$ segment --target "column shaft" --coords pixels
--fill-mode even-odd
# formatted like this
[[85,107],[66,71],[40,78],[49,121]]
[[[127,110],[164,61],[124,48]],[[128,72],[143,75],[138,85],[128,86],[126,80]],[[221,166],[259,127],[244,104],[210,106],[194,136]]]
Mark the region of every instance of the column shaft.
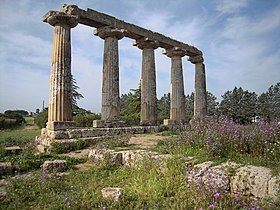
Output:
[[194,116],[197,117],[202,116],[206,116],[207,114],[207,97],[206,88],[205,69],[205,65],[201,62],[197,62],[199,63],[195,63],[195,84],[194,103]]
[[78,23],[76,16],[68,15],[64,13],[58,12],[53,11],[46,16],[44,16],[44,21],[49,23],[50,25],[54,26],[54,35],[52,51],[52,58],[50,80],[49,104],[48,109],[48,119],[47,128],[50,130],[57,130],[75,126],[75,124],[72,120],[72,93],[71,70],[71,39],[70,41],[71,33],[71,28],[75,27]]
[[115,120],[119,119],[120,108],[119,95],[119,70],[118,47],[118,39],[115,37],[107,37],[105,38],[104,49],[103,72],[102,95],[102,120]]
[[181,122],[185,119],[186,115],[185,106],[184,83],[183,78],[182,59],[178,56],[173,56],[171,62],[171,85],[170,106],[170,120],[176,122]]
[[156,79],[155,64],[154,49],[152,48],[144,48],[142,51],[142,66],[141,87],[141,103],[140,124],[143,125],[155,125],[157,122],[157,113],[156,92]]
[[51,72],[50,79],[50,92],[49,97],[48,118],[48,122],[55,121],[72,121],[72,94],[71,71],[71,56],[70,33],[70,26],[63,24],[56,24],[54,30],[54,34],[52,54]]

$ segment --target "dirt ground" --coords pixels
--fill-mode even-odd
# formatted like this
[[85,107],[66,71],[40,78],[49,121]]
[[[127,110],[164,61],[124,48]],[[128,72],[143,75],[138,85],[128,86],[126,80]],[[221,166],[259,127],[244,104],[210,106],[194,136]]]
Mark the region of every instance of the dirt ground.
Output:
[[129,142],[130,145],[133,145],[133,147],[142,148],[149,148],[156,145],[158,141],[165,138],[168,138],[164,136],[160,136],[155,134],[138,134],[132,137],[131,138]]

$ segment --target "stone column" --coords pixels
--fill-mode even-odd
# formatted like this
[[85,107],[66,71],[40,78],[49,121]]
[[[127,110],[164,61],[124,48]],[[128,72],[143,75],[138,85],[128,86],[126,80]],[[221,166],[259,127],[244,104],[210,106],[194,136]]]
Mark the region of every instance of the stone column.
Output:
[[202,56],[199,55],[199,56],[190,57],[189,60],[191,62],[194,64],[195,64],[195,84],[194,103],[194,117],[203,117],[207,115],[207,100],[206,85],[205,70],[205,66],[203,63],[204,60]]
[[53,26],[54,26],[54,35],[52,53],[52,58],[50,80],[49,104],[48,109],[48,119],[47,128],[50,130],[58,130],[67,128],[75,126],[75,124],[72,120],[72,93],[71,70],[71,52],[70,29],[74,27],[78,24],[77,17],[69,15],[59,12],[50,12],[47,17],[43,20]]
[[101,121],[95,121],[94,127],[104,127],[104,121],[107,121],[107,123],[118,123],[119,119],[120,111],[119,83],[119,66],[118,45],[118,41],[124,37],[123,32],[125,31],[121,29],[114,29],[110,27],[107,26],[98,28],[94,31],[94,35],[96,35],[103,39],[104,39],[104,46],[103,69],[102,92],[102,108]]
[[156,85],[156,81],[155,60],[154,51],[159,45],[158,41],[152,40],[148,38],[141,38],[143,39],[136,40],[133,44],[133,45],[138,47],[138,48],[142,49],[142,63],[141,86],[141,103],[140,124],[143,125],[156,125],[157,123],[157,110]]
[[184,83],[183,74],[182,61],[182,57],[186,55],[186,51],[183,50],[177,47],[173,47],[175,48],[168,49],[162,52],[165,54],[169,57],[171,58],[171,69],[170,100],[170,119],[165,119],[164,121],[164,125],[180,124],[185,122],[186,114],[185,104]]

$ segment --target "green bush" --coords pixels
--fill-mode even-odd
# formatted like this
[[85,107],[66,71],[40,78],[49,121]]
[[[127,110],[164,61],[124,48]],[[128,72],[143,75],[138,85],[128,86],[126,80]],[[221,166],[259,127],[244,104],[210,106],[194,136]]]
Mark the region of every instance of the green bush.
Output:
[[73,117],[73,121],[77,122],[76,123],[76,126],[79,127],[92,127],[93,120],[97,120],[101,119],[101,115],[99,114],[95,114],[95,113],[93,114],[79,114]]
[[43,128],[47,126],[46,125],[48,118],[48,109],[44,109],[43,111],[39,113],[37,117],[35,119],[35,123],[39,128]]
[[1,114],[0,112],[0,128],[11,128],[16,127],[26,122],[25,121],[25,120],[23,116],[17,113],[12,113],[8,115],[4,114]]

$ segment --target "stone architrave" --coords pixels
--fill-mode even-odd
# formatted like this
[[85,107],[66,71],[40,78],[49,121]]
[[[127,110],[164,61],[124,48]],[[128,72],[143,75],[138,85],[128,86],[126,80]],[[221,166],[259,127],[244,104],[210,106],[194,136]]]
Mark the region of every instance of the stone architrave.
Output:
[[71,40],[70,42],[71,34],[70,29],[74,27],[78,24],[77,17],[72,15],[67,15],[61,12],[52,11],[46,16],[44,16],[44,22],[48,22],[50,25],[54,26],[54,35],[52,53],[52,58],[50,80],[49,104],[48,109],[48,119],[47,128],[50,130],[57,130],[64,129],[68,127],[72,127],[76,124],[72,120],[72,93],[71,70]]
[[170,119],[168,119],[164,120],[164,125],[184,123],[186,117],[185,104],[184,83],[183,74],[182,61],[182,57],[186,55],[186,51],[183,50],[177,47],[173,47],[175,48],[168,49],[163,51],[164,54],[171,58],[171,71],[170,98]]
[[194,102],[194,117],[202,117],[207,115],[207,104],[206,85],[205,70],[205,66],[203,63],[204,60],[202,56],[198,55],[199,56],[190,57],[189,60],[191,63],[195,64],[195,83]]
[[120,110],[119,84],[119,64],[118,45],[118,41],[124,37],[123,32],[125,31],[121,29],[116,29],[106,26],[98,28],[94,31],[94,35],[98,36],[104,40],[104,46],[103,69],[102,93],[102,108],[101,121],[115,121],[119,120]]
[[138,47],[138,48],[142,49],[142,63],[141,86],[141,103],[140,124],[143,125],[156,125],[157,123],[157,106],[156,99],[157,101],[156,94],[156,81],[155,60],[154,51],[159,45],[157,41],[149,39],[150,38],[143,38],[136,40],[133,44],[133,45]]

